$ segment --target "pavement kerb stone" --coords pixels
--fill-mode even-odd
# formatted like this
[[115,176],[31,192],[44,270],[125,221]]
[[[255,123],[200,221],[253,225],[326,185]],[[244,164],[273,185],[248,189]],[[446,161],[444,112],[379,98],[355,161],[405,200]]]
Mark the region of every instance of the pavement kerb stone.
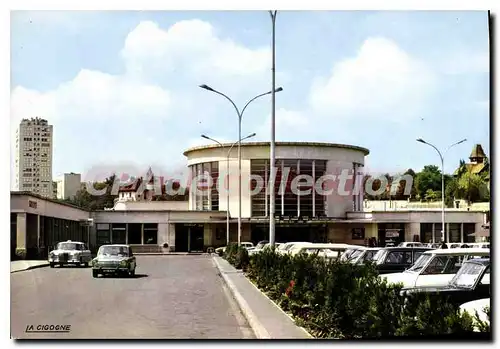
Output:
[[269,339],[271,338],[269,334],[252,311],[248,304],[238,291],[234,284],[230,280],[222,269],[217,259],[213,257],[213,260],[218,269],[220,274],[235,298],[243,314],[248,322],[254,333],[257,339]]
[[10,272],[13,273],[20,272],[33,269],[45,267],[49,266],[49,265],[48,261],[47,263],[34,265],[26,267],[25,268],[12,271]]

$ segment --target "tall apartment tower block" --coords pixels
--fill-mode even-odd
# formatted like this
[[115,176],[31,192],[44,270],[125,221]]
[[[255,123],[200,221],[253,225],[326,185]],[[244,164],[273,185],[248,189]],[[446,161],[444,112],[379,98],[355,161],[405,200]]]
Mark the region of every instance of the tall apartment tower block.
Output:
[[53,198],[53,185],[52,174],[53,152],[53,126],[48,124],[47,120],[37,117],[29,119],[23,119],[20,124],[16,134],[16,189],[19,191],[28,191],[49,198]]

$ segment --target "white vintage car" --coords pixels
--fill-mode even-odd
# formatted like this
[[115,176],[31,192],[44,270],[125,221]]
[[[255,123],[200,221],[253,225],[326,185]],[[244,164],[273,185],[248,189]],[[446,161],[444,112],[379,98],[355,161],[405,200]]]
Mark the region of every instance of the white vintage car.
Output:
[[[460,268],[463,262],[472,258],[489,258],[490,250],[483,248],[456,248],[452,249],[437,249],[424,252],[410,268],[400,273],[385,274],[380,276],[385,279],[390,283],[402,283],[404,288],[428,287],[444,286],[448,284]],[[488,273],[482,282],[490,282]]]
[[302,244],[297,244],[292,246],[288,252],[292,255],[297,255],[302,253],[311,254],[316,254],[322,257],[335,259],[340,257],[346,250],[352,247],[352,245],[340,243],[306,243]]
[[291,251],[292,247],[298,245],[309,245],[312,243],[308,242],[288,242],[282,244],[277,248],[276,252],[280,254],[285,254]]
[[397,247],[424,247],[426,246],[422,243],[418,242],[400,242]]
[[[485,298],[476,300],[465,303],[460,306],[460,312],[466,312],[470,315],[475,319],[477,313],[479,320],[484,322],[490,325],[490,320],[487,313],[485,312],[486,308],[491,309],[491,303],[490,298]],[[473,331],[480,331],[476,325]]]
[[78,242],[69,240],[65,242],[59,242],[54,250],[50,251],[48,258],[49,265],[52,269],[56,265],[62,266],[65,265],[88,266],[92,259],[91,252],[83,242]]
[[362,264],[368,261],[373,261],[373,257],[375,256],[378,251],[382,249],[382,247],[372,247],[358,246],[354,246],[345,250],[340,259],[341,262],[348,262],[352,264]]

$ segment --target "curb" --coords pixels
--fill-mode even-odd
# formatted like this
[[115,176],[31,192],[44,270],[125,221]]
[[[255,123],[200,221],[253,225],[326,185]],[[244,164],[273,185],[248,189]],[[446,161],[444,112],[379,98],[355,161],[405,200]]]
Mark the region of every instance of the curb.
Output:
[[28,267],[23,269],[20,269],[16,270],[10,272],[12,273],[20,272],[24,271],[38,268],[47,267],[49,266],[48,262],[47,264],[43,264],[31,266]]
[[297,325],[296,321],[295,320],[290,314],[286,312],[273,300],[266,294],[259,289],[253,282],[249,280],[253,287],[254,287],[265,297],[277,308],[285,315],[299,328],[306,334],[309,338],[314,339],[314,336],[309,333],[304,327]]
[[231,281],[222,270],[217,259],[213,257],[212,258],[221,276],[230,290],[238,304],[239,307],[248,322],[254,333],[257,339],[271,339],[269,334],[257,318],[247,303],[238,291],[234,285]]

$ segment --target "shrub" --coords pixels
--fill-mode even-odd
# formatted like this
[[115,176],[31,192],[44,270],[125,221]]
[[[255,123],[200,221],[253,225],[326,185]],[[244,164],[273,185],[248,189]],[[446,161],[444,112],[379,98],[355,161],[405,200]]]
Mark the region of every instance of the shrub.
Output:
[[469,317],[459,314],[456,308],[443,301],[442,297],[431,298],[420,295],[408,296],[401,294],[402,285],[388,284],[380,277],[372,264],[355,265],[334,260],[328,260],[317,256],[304,254],[294,256],[278,254],[271,250],[267,250],[251,256],[247,275],[262,290],[295,318],[298,324],[306,328],[317,338],[359,338],[458,333],[471,331],[472,322]]
[[401,312],[401,319],[400,326],[396,332],[397,336],[437,335],[469,332],[473,332],[472,317],[467,314],[460,314],[458,307],[446,302],[444,298],[439,294],[431,296],[421,293],[407,295],[405,299],[405,304]]
[[231,243],[226,249],[223,257],[237,269],[241,269],[246,270],[250,262],[249,255],[247,249],[235,243]]

